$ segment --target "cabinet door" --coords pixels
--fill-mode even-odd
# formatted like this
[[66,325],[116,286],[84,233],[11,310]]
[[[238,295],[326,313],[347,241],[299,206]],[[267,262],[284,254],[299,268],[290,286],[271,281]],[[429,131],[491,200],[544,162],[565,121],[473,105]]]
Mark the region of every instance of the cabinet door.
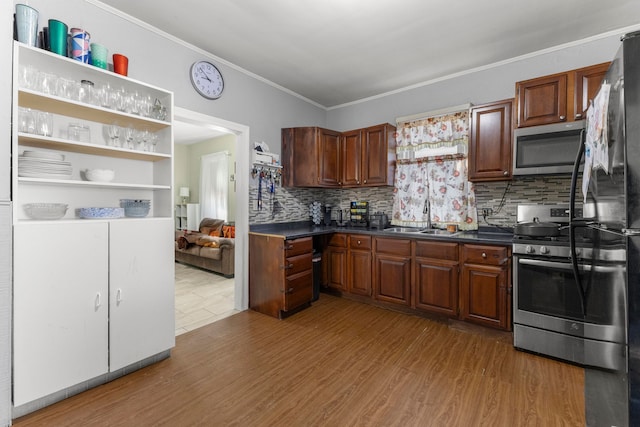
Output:
[[470,264],[465,264],[463,268],[461,291],[461,311],[460,316],[464,320],[500,329],[510,330],[510,321],[508,313],[507,289],[508,283],[507,273],[508,269],[501,267]]
[[416,258],[415,294],[415,308],[430,312],[439,313],[456,318],[458,314],[458,263],[428,259]]
[[340,138],[340,133],[325,129],[318,129],[319,149],[317,154],[318,168],[318,184],[323,187],[336,187],[341,185],[342,166],[341,161]]
[[348,289],[350,293],[368,296],[372,296],[371,281],[371,261],[372,257],[370,251],[350,250],[349,252],[348,265]]
[[376,253],[374,262],[375,264],[374,289],[376,299],[382,301],[405,305],[410,305],[410,296],[411,270],[410,272],[411,261],[410,257],[398,256],[387,254],[380,254]]
[[283,167],[282,185],[285,187],[293,187],[297,186],[306,187],[315,187],[319,185],[318,180],[318,153],[317,128],[313,127],[304,127],[302,128],[283,128],[281,149],[282,155],[281,159]]
[[110,239],[109,254],[110,276],[110,372],[170,349],[175,345],[175,313],[174,309],[175,293],[174,253],[171,243],[174,234],[169,219],[160,218],[156,219],[132,220],[123,219],[110,222]]
[[393,185],[395,162],[395,144],[393,135],[395,128],[390,125],[379,125],[364,129],[363,134],[362,165],[362,185],[370,186]]
[[516,83],[516,90],[518,106],[518,127],[538,125],[561,122],[567,120],[567,86],[568,76],[566,73],[562,73]]
[[[13,391],[14,405],[18,406],[108,372],[108,226],[107,222],[61,223],[44,224],[32,223],[19,224],[14,226]],[[167,228],[172,232],[171,219]]]
[[575,85],[574,102],[575,120],[581,120],[587,117],[585,113],[588,108],[590,103],[596,96],[601,84],[610,64],[610,62],[600,64],[576,70],[575,75]]
[[511,99],[494,103],[476,106],[471,109],[471,123],[470,130],[471,134],[469,156],[469,181],[488,181],[507,180],[511,179],[512,152],[511,151],[513,127],[512,122],[512,108],[513,100]]
[[341,291],[347,291],[347,249],[342,247],[329,246],[325,252],[324,257],[326,264],[326,285],[330,288]]
[[356,131],[344,132],[342,135],[343,170],[342,182],[343,186],[356,186],[361,184],[362,170],[362,139],[360,130],[354,130]]

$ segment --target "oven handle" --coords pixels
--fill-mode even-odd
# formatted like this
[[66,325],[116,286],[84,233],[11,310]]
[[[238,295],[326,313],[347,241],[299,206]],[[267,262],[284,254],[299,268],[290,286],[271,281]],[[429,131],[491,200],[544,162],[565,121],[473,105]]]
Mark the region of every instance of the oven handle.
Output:
[[[530,265],[567,270],[573,270],[573,265],[565,263],[548,261],[531,259],[518,259],[519,264]],[[615,273],[620,271],[623,266],[622,265],[614,266],[593,266],[585,264],[581,266],[583,270],[588,271],[594,271],[600,273]]]

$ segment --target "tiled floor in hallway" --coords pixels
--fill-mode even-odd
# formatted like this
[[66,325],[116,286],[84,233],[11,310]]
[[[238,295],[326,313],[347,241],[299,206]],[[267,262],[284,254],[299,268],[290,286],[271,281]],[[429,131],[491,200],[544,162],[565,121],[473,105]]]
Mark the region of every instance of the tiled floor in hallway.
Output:
[[179,263],[175,263],[175,334],[179,335],[239,312],[234,307],[234,279],[228,279],[219,275]]

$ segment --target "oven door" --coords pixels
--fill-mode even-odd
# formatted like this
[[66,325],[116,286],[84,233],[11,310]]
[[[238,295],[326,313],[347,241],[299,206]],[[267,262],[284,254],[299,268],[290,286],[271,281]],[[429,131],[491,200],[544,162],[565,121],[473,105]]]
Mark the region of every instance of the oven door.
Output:
[[624,264],[580,265],[583,284],[586,288],[585,309],[583,310],[579,288],[574,276],[570,261],[566,259],[549,259],[518,255],[514,255],[514,323],[584,338],[621,343],[625,342],[626,297],[625,292]]

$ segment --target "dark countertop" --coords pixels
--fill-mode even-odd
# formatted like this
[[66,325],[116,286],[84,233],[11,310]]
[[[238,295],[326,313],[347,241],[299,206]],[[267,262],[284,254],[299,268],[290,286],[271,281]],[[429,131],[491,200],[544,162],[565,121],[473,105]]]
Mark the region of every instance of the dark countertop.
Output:
[[513,237],[513,232],[509,229],[497,227],[480,227],[478,231],[461,231],[452,235],[446,234],[434,235],[412,232],[407,233],[378,230],[361,227],[339,227],[335,225],[327,226],[318,226],[309,221],[304,221],[300,222],[263,224],[250,225],[250,232],[255,233],[276,235],[283,236],[287,239],[291,239],[339,232],[370,235],[382,237],[411,238],[428,240],[449,241],[453,241],[461,243],[477,243],[492,244],[511,245]]

